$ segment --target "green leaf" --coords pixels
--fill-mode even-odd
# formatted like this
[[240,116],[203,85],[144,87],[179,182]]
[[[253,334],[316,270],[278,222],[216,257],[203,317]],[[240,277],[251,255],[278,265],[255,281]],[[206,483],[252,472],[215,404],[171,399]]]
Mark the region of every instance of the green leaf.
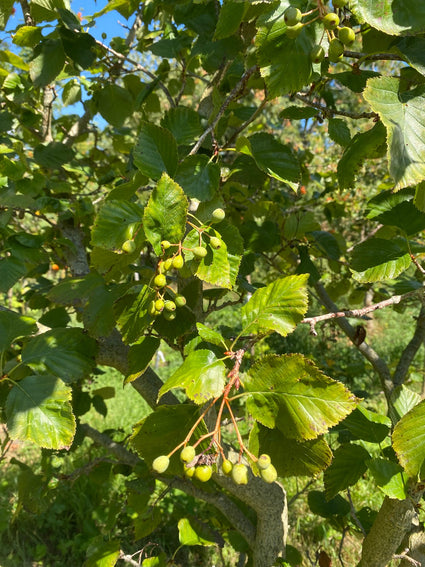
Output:
[[116,127],[122,126],[124,122],[133,112],[133,100],[130,93],[124,88],[114,84],[107,85],[97,93],[98,109],[103,118],[112,125]]
[[300,178],[300,167],[297,159],[294,155],[290,146],[284,145],[275,139],[271,134],[263,133],[258,133],[248,138],[249,148],[249,152],[252,156],[260,169],[272,177],[278,180],[289,184],[298,182]]
[[313,118],[319,114],[319,110],[311,107],[289,106],[281,111],[279,114],[279,118],[282,119],[297,120]]
[[393,390],[391,396],[391,400],[392,406],[396,413],[399,419],[420,403],[421,399],[420,395],[406,387],[405,385],[401,385]]
[[358,439],[373,443],[380,443],[387,437],[390,432],[391,424],[391,420],[386,416],[375,413],[359,405],[351,414],[346,417],[344,421],[340,425],[340,427],[348,429],[353,436]]
[[407,201],[405,200],[395,206],[390,210],[383,213],[375,217],[376,220],[384,225],[397,226],[407,234],[405,235],[413,235],[422,231],[425,229],[425,214],[419,210],[415,206],[412,201]]
[[[205,534],[206,529],[197,524],[196,520],[192,519],[191,521],[187,518],[183,518],[178,521],[179,539],[181,545],[193,546],[196,545],[208,546],[212,546],[217,545],[216,538],[212,532],[208,536],[212,539],[206,539]],[[196,529],[192,526],[196,526],[197,531],[194,530]]]
[[270,355],[264,357],[251,368],[243,384],[246,392],[249,393],[247,400],[247,407],[253,418],[269,428],[277,428],[289,438],[302,441],[316,438],[338,423],[356,407],[358,401],[342,384],[333,380],[325,375],[308,359],[300,354],[280,356]]
[[409,64],[421,74],[425,76],[425,57],[424,53],[425,47],[425,38],[417,37],[405,37],[396,42],[396,48],[402,55]]
[[355,247],[352,254],[350,267],[353,272],[353,276],[357,281],[366,282],[383,281],[387,279],[393,279],[403,272],[411,265],[411,261],[409,253],[399,247],[396,242],[379,238],[370,238],[370,239],[356,246]]
[[297,91],[310,82],[312,74],[312,66],[310,55],[313,43],[309,33],[304,29],[296,39],[291,39],[286,36],[287,27],[284,21],[284,13],[286,6],[278,6],[274,11],[261,19],[255,42],[257,47],[257,60],[261,74],[267,85],[268,93],[271,98]]
[[397,192],[390,190],[385,190],[380,192],[367,202],[367,207],[368,211],[367,218],[372,219],[379,217],[385,213],[391,212],[396,206],[408,200],[411,200],[413,196],[414,192],[410,189],[403,189]]
[[63,164],[70,162],[76,153],[69,147],[59,142],[49,142],[51,143],[37,145],[34,149],[34,161],[42,167],[53,169],[59,169]]
[[15,36],[14,34],[13,39],[13,43],[19,46],[24,47],[30,47],[32,48],[39,43],[42,39],[42,33],[41,28],[36,26],[32,26],[24,25],[16,30]]
[[318,231],[312,231],[311,234],[317,247],[324,256],[332,260],[339,260],[341,253],[338,242],[334,235],[329,232],[320,230]]
[[[160,455],[167,455],[179,444],[183,441],[199,417],[199,408],[193,404],[180,404],[171,406],[161,405],[157,407],[155,411],[150,414],[135,426],[133,434],[130,440],[130,444],[149,465]],[[183,468],[177,451],[170,459],[170,464],[166,472],[167,475],[183,475]],[[207,431],[203,420],[197,427],[190,441],[192,443]]]
[[27,269],[23,260],[12,256],[0,259],[0,292],[6,293],[13,285],[19,281],[19,279],[27,273]]
[[330,500],[341,491],[355,484],[363,475],[367,469],[367,461],[371,458],[368,452],[364,448],[359,445],[351,444],[346,444],[338,448],[334,453],[334,457],[331,464],[324,472],[324,481],[326,498]]
[[[62,41],[64,50],[67,56],[83,69],[87,69],[94,63],[96,56],[94,50],[96,47],[96,41],[93,36],[87,33],[72,31],[63,27],[60,30],[60,34]],[[130,109],[132,101],[130,97]]]
[[8,349],[13,341],[18,338],[34,334],[37,330],[37,325],[35,320],[31,317],[23,316],[11,311],[0,311],[0,351],[3,352]]
[[156,295],[155,291],[147,286],[143,286],[139,293],[129,293],[119,300],[116,304],[116,310],[119,314],[117,325],[122,335],[123,339],[126,344],[130,344],[138,341],[145,330],[152,322],[152,318],[148,312],[149,305]]
[[197,199],[200,201],[210,201],[216,194],[218,190],[220,181],[220,169],[218,165],[210,161],[209,157],[201,154],[186,157],[179,165],[174,177],[176,182],[182,187],[188,197]]
[[249,2],[245,2],[240,0],[224,0],[224,1],[221,7],[213,39],[216,40],[222,39],[230,36],[237,32],[242,21],[244,15],[248,7]]
[[31,0],[30,7],[31,16],[36,22],[49,21],[49,22],[58,18],[58,9],[70,9],[69,0]]
[[14,0],[3,0],[2,4],[0,6],[0,30],[4,30],[7,24],[9,18],[12,13],[13,6],[14,2]]
[[245,333],[252,333],[277,332],[284,337],[293,331],[298,323],[303,319],[308,307],[308,299],[306,286],[308,278],[306,274],[295,276],[289,276],[279,279],[265,287],[257,290],[242,308],[242,321]]
[[156,254],[161,256],[161,240],[167,240],[173,243],[177,243],[181,241],[185,232],[188,207],[188,202],[182,188],[165,173],[161,177],[155,189],[153,190],[148,203],[145,208],[143,220],[145,233],[147,238],[152,245]]
[[421,183],[417,185],[415,193],[414,202],[415,206],[422,212],[425,212],[425,182],[421,182]]
[[34,49],[34,57],[30,64],[30,77],[35,85],[42,88],[52,83],[57,76],[61,71],[65,63],[65,53],[60,39],[46,39]]
[[287,437],[280,431],[276,429],[270,429],[255,422],[251,430],[249,440],[249,448],[251,452],[257,456],[261,454],[269,454],[273,464],[278,472],[278,476],[283,478],[294,476],[313,476],[319,473],[330,464],[332,457],[332,452],[325,440],[321,437],[312,440],[301,442]]
[[351,140],[351,135],[350,130],[347,124],[344,120],[336,118],[330,118],[328,125],[328,133],[330,138],[335,142],[340,145],[344,147],[348,146]]
[[313,514],[326,518],[336,515],[337,516],[347,516],[350,512],[350,506],[347,500],[339,495],[328,501],[324,492],[316,491],[310,491],[308,495],[308,504],[310,509]]
[[65,85],[62,92],[62,101],[65,106],[72,105],[81,100],[81,87],[79,83],[74,80],[69,80]]
[[203,404],[212,398],[219,396],[222,392],[226,381],[226,367],[223,361],[218,359],[212,351],[202,349],[191,352],[187,357],[183,363],[161,388],[159,392],[159,398],[172,389],[177,388],[182,388],[186,391],[186,395],[197,404]]
[[42,372],[46,370],[61,378],[65,383],[71,383],[88,375],[95,365],[95,359],[96,345],[95,341],[83,333],[81,329],[74,328],[72,329],[55,329],[39,335],[29,340],[22,350],[22,362],[34,369]]
[[131,382],[143,374],[150,363],[153,357],[160,346],[160,339],[153,336],[145,336],[138,343],[131,346],[128,355],[129,369],[128,374],[125,379],[124,384]]
[[397,455],[399,461],[403,468],[410,477],[417,477],[419,474],[422,480],[425,476],[423,469],[425,458],[425,401],[422,401],[401,418],[395,427],[392,435],[393,447]]
[[172,133],[168,130],[150,123],[144,122],[142,126],[136,146],[134,149],[134,163],[139,170],[148,177],[156,180],[160,178],[163,172],[167,172],[170,176],[174,175],[178,162],[177,143]]
[[67,387],[60,379],[49,375],[33,375],[25,378],[15,385],[10,392],[6,402],[6,410],[8,433],[12,439],[23,440],[30,440],[41,447],[52,449],[67,449],[71,444],[75,433],[76,425],[70,404],[71,396],[71,388]]
[[118,540],[107,541],[101,541],[92,546],[89,547],[88,556],[82,567],[114,567],[120,556],[120,543]]
[[421,140],[425,139],[425,126],[422,121],[425,110],[425,89],[423,85],[406,92],[400,92],[400,79],[393,77],[379,77],[369,79],[363,95],[374,111],[378,113],[387,130],[387,149],[389,164],[389,171],[396,184],[396,189],[414,185],[425,179],[425,143]]
[[371,26],[387,34],[394,35],[409,35],[425,33],[425,5],[415,0],[383,0],[380,2],[366,2],[363,0],[350,0],[350,10],[354,13],[361,23],[366,22]]
[[383,155],[386,139],[386,131],[382,123],[378,122],[369,130],[365,132],[356,134],[349,143],[345,150],[343,155],[338,163],[337,172],[339,185],[341,189],[352,188],[355,184],[355,176],[358,172],[366,159]]
[[375,458],[368,461],[367,465],[376,483],[383,493],[389,497],[401,500],[408,498],[408,479],[400,465],[392,461],[380,458]]
[[196,325],[199,335],[203,341],[211,343],[221,347],[226,346],[225,340],[220,333],[208,327],[201,323],[197,323]]
[[171,131],[177,143],[186,145],[191,144],[201,135],[203,131],[200,120],[199,114],[190,108],[184,107],[178,107],[176,108],[171,108],[165,115],[161,123],[161,125]]
[[138,204],[122,200],[109,200],[102,205],[97,215],[92,229],[91,240],[91,245],[111,250],[120,249],[124,241],[134,238],[137,233],[141,225],[143,217],[143,208]]

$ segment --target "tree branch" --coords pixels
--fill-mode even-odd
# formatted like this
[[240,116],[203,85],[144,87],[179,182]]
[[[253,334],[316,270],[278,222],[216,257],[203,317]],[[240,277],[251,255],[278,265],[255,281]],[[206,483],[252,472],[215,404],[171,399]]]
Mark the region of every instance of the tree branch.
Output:
[[379,118],[378,114],[371,112],[355,113],[348,111],[333,109],[327,106],[309,99],[308,96],[302,93],[296,93],[293,97],[307,105],[317,109],[321,111],[326,118],[332,118],[336,115],[344,116],[352,119],[371,118],[375,119]]
[[368,54],[364,53],[345,50],[343,55],[350,58],[361,59],[365,61],[393,60],[394,61],[404,61],[401,55],[393,53],[378,53]]
[[400,358],[396,369],[393,375],[393,379],[394,387],[400,386],[403,383],[409,368],[417,352],[425,340],[425,307],[423,304],[417,319],[415,331],[413,337],[405,348]]

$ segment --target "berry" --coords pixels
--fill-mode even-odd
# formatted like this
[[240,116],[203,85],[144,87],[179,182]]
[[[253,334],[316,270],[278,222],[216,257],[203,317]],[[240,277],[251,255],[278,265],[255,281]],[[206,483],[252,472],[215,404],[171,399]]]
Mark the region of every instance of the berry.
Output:
[[225,211],[219,207],[212,212],[212,222],[221,222],[225,217]]
[[291,6],[290,6],[285,10],[284,15],[284,20],[287,26],[294,26],[300,22],[302,18],[302,14],[300,10],[298,8]]
[[338,15],[332,12],[325,15],[322,21],[324,26],[327,30],[332,30],[336,29],[340,22]]
[[187,445],[182,450],[180,454],[180,458],[182,462],[188,463],[193,460],[196,454],[195,448],[193,446]]
[[59,271],[60,269],[60,267],[57,263],[53,263],[51,267],[52,270],[55,271]]
[[225,475],[229,475],[232,472],[233,466],[232,462],[226,459],[224,459],[222,465],[222,470]]
[[162,274],[159,274],[155,276],[154,281],[154,285],[159,288],[161,288],[165,286],[166,284],[166,276]]
[[271,464],[271,460],[270,456],[266,454],[262,454],[258,459],[257,464],[260,469],[263,470],[267,469]]
[[318,45],[317,45],[315,46],[314,46],[310,53],[310,58],[313,63],[320,63],[324,60],[325,52],[322,46]]
[[173,268],[177,269],[181,269],[182,268],[184,264],[184,260],[182,255],[176,255],[172,260],[172,264]]
[[162,313],[164,317],[167,321],[171,321],[175,319],[176,317],[176,313],[171,311],[165,311],[165,309]]
[[169,300],[165,302],[164,307],[167,311],[171,312],[175,311],[176,307],[176,305],[173,301]]
[[345,7],[348,3],[348,0],[333,0],[333,4],[334,8],[341,8]]
[[264,481],[268,483],[272,483],[276,481],[277,477],[277,472],[275,468],[271,463],[266,469],[261,469],[260,472],[261,476]]
[[335,38],[330,41],[328,54],[330,62],[338,62],[342,57],[344,50],[344,45],[337,39]]
[[162,299],[159,299],[155,301],[155,310],[161,312],[164,308],[165,303],[164,302]]
[[183,295],[177,294],[174,300],[177,307],[182,307],[186,305],[186,299]]
[[184,468],[184,473],[186,477],[191,478],[194,476],[196,470],[194,466],[190,467],[188,467],[185,463]]
[[211,247],[215,249],[219,249],[221,247],[222,243],[222,241],[217,237],[211,237],[210,239],[210,243]]
[[135,240],[126,240],[122,245],[122,251],[129,254],[134,252],[136,249],[136,245],[134,241]]
[[153,317],[155,317],[157,313],[157,311],[155,305],[156,302],[153,300],[152,300],[149,305],[148,308],[148,314]]
[[239,485],[248,483],[248,467],[245,465],[240,463],[234,465],[231,472],[231,475],[234,482]]
[[201,246],[196,246],[198,247],[193,248],[192,252],[196,258],[204,258],[207,254],[207,250],[205,247]]
[[167,240],[163,240],[162,242],[161,240],[161,245],[164,250],[168,249],[169,247],[170,249],[171,243]]
[[299,23],[294,26],[288,27],[286,31],[286,36],[291,39],[295,39],[301,32],[304,26],[302,23]]
[[195,468],[195,472],[194,474],[195,478],[196,478],[202,482],[206,482],[211,478],[212,474],[212,467],[209,465],[202,465]]
[[339,29],[338,34],[338,39],[345,45],[351,45],[355,40],[355,32],[349,27],[343,27]]
[[166,471],[169,465],[169,459],[166,455],[162,455],[158,457],[153,461],[152,466],[153,470],[159,474],[161,474]]
[[165,272],[170,270],[173,266],[173,259],[171,258],[167,258],[163,263],[163,271]]

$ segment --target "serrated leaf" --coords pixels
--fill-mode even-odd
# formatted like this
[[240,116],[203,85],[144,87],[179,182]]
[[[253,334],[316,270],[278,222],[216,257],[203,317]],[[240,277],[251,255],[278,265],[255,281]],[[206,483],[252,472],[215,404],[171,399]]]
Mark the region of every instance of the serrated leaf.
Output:
[[338,241],[333,234],[328,231],[312,231],[311,234],[317,247],[324,256],[329,258],[332,260],[338,260],[341,255],[341,251],[339,247]]
[[330,500],[327,500],[324,492],[313,490],[308,493],[308,504],[310,509],[313,514],[323,517],[328,518],[335,515],[338,516],[345,516],[349,514],[350,510],[350,506],[347,500],[345,500],[342,496],[338,495]]
[[254,419],[269,428],[277,428],[289,438],[301,441],[316,438],[341,421],[357,406],[357,399],[342,384],[333,380],[322,373],[309,359],[297,354],[281,356],[271,355],[264,357],[251,368],[243,384],[247,394],[247,408]]
[[24,47],[33,47],[41,41],[42,37],[42,31],[40,27],[24,25],[17,29],[13,37],[13,43],[19,46]]
[[186,157],[179,165],[174,177],[176,182],[182,187],[188,197],[197,199],[200,201],[209,201],[213,199],[219,187],[220,177],[220,169],[218,165],[210,161],[209,157],[201,154]]
[[152,318],[148,312],[149,305],[156,295],[155,291],[151,288],[147,286],[143,286],[139,293],[129,293],[116,302],[115,308],[118,315],[117,325],[122,335],[123,339],[126,344],[130,344],[137,341],[152,322]]
[[203,404],[212,398],[219,396],[222,392],[226,381],[226,367],[223,361],[217,358],[214,352],[204,349],[191,352],[187,357],[183,363],[161,388],[159,392],[159,399],[167,392],[175,388],[181,388],[185,390],[187,396],[197,404]]
[[226,346],[225,340],[220,333],[212,329],[201,323],[197,323],[196,325],[199,335],[203,341],[211,343],[221,347]]
[[425,49],[425,38],[417,37],[405,37],[396,42],[396,49],[403,55],[405,60],[409,63],[410,66],[417,70],[420,74],[425,75],[425,57],[424,53]]
[[65,63],[65,53],[60,39],[46,39],[34,49],[34,57],[30,64],[30,77],[35,85],[42,88],[52,83],[57,76],[61,71]]
[[62,92],[62,101],[65,106],[72,105],[81,100],[81,87],[76,80],[69,80],[65,85]]
[[391,400],[392,406],[396,413],[399,419],[420,403],[421,399],[420,395],[406,387],[405,385],[401,385],[393,390],[391,394]]
[[48,375],[33,375],[25,378],[12,388],[6,402],[6,411],[8,431],[11,438],[24,441],[29,440],[41,447],[52,449],[66,449],[71,445],[75,433],[76,423],[72,411],[70,402],[71,398],[71,388],[67,386],[58,378]]
[[335,452],[331,465],[324,471],[324,481],[326,498],[330,500],[341,491],[355,484],[363,475],[367,469],[367,461],[371,458],[368,452],[364,448],[359,445],[351,444],[341,445]]
[[213,39],[216,40],[222,39],[233,35],[238,30],[249,3],[239,0],[224,0],[220,10],[218,19]]
[[366,283],[366,282],[383,281],[389,279],[393,279],[406,270],[411,264],[411,259],[409,253],[399,247],[396,242],[379,238],[370,238],[370,239],[356,246],[352,252],[350,267],[353,273],[353,277],[358,281]]
[[296,276],[290,276],[279,279],[265,287],[257,290],[241,310],[244,333],[258,333],[275,331],[284,336],[292,332],[305,315],[308,305],[308,299],[306,286],[308,278],[306,274]]
[[413,195],[413,190],[409,188],[410,189],[403,189],[397,192],[390,190],[385,190],[378,193],[378,194],[368,201],[367,206],[367,218],[373,219],[385,213],[390,212],[398,205],[408,200],[411,200]]
[[100,540],[98,544],[92,545],[89,548],[89,555],[84,563],[83,567],[114,567],[120,556],[120,542],[117,540],[106,541]]
[[142,126],[136,146],[134,149],[134,162],[137,168],[146,176],[155,180],[159,179],[164,172],[168,173],[171,177],[174,175],[178,162],[177,144],[175,138],[169,130],[150,123],[144,122]]
[[350,130],[347,124],[344,120],[336,118],[330,118],[328,125],[328,132],[329,136],[333,141],[342,146],[345,147],[350,143],[351,139],[351,135]]
[[57,19],[59,9],[70,9],[69,0],[31,0],[30,9],[31,15],[36,22],[50,21]]
[[185,232],[188,207],[188,202],[182,188],[165,173],[161,177],[155,189],[153,190],[148,203],[145,208],[143,218],[145,234],[147,238],[152,245],[156,254],[161,256],[161,240],[167,240],[173,243],[177,243],[181,241]]
[[387,130],[387,150],[389,165],[389,171],[396,184],[396,189],[414,185],[425,179],[425,145],[423,141],[425,137],[425,126],[422,121],[425,110],[425,89],[423,85],[409,91],[400,92],[400,79],[393,77],[376,77],[368,80],[367,85],[363,95],[374,111],[378,113]]
[[145,336],[138,343],[131,346],[128,355],[129,369],[128,374],[124,380],[124,384],[131,382],[143,374],[146,369],[147,368],[160,345],[160,339],[153,336]]
[[124,122],[133,112],[133,100],[130,93],[124,88],[114,84],[108,84],[97,93],[98,109],[103,118],[112,125],[116,127],[122,126]]
[[337,168],[338,181],[341,189],[352,188],[355,184],[355,177],[365,160],[377,156],[383,155],[384,151],[384,147],[386,140],[386,129],[379,121],[374,127],[365,132],[356,134],[345,149],[344,153],[339,162]]
[[59,142],[49,142],[51,143],[37,145],[34,149],[34,161],[39,165],[46,168],[58,169],[64,164],[69,162],[73,159],[75,152],[69,147]]
[[194,519],[191,523],[188,518],[183,518],[178,521],[179,540],[181,545],[194,546],[192,545],[212,546],[217,544],[216,538],[213,533],[209,533],[210,539],[206,539],[205,528],[203,530],[200,525],[195,527],[199,528],[197,532],[192,525],[197,525]]
[[399,461],[403,468],[410,477],[416,477],[419,475],[424,478],[423,468],[425,459],[425,401],[422,401],[401,418],[395,427],[392,435],[393,447],[397,455]]
[[71,383],[88,375],[95,365],[96,342],[81,331],[81,329],[74,328],[72,329],[55,329],[38,335],[27,342],[22,351],[22,362],[34,369],[42,372],[46,370],[59,377],[66,383]]
[[395,462],[380,458],[375,458],[368,461],[367,465],[377,485],[382,491],[386,495],[390,498],[393,498],[403,500],[408,497],[408,478],[403,472],[402,467]]
[[[150,466],[154,459],[161,455],[168,455],[178,444],[182,442],[199,417],[199,408],[193,404],[180,404],[172,406],[161,405],[134,427],[134,431],[130,439],[130,444]],[[183,475],[182,465],[177,452],[170,459],[170,464],[166,472],[167,475]],[[208,432],[203,420],[197,427],[190,442],[193,444],[196,439]]]
[[161,125],[169,130],[174,136],[178,144],[192,144],[201,135],[203,131],[200,120],[199,114],[190,108],[184,107],[178,107],[176,108],[171,108],[165,115],[161,123]]
[[332,458],[332,453],[330,448],[323,437],[307,441],[301,442],[287,437],[280,431],[276,429],[270,429],[254,422],[249,439],[249,448],[251,452],[257,456],[261,454],[269,454],[273,464],[278,472],[278,476],[283,478],[294,476],[313,476],[317,474],[327,467],[330,463]]
[[390,432],[391,424],[391,420],[386,416],[371,412],[360,405],[339,425],[348,429],[353,436],[358,439],[373,443],[380,443],[387,437]]
[[405,200],[395,206],[390,210],[383,213],[375,217],[376,220],[384,225],[397,226],[407,234],[405,235],[413,235],[424,230],[425,228],[425,214],[417,209],[412,201],[407,201]]
[[389,35],[409,35],[425,33],[425,5],[417,0],[383,0],[379,2],[366,2],[363,0],[350,0],[350,10],[354,13],[361,23],[366,22],[371,26]]
[[134,238],[142,222],[143,216],[143,208],[138,204],[122,200],[109,200],[104,203],[99,210],[92,229],[91,238],[91,245],[111,250],[120,249],[124,241]]
[[12,342],[17,338],[34,334],[37,330],[37,325],[35,320],[31,317],[23,316],[11,311],[0,311],[0,351],[4,351],[9,348]]
[[300,166],[297,159],[289,146],[282,144],[270,134],[264,133],[258,133],[248,138],[249,147],[247,149],[254,159],[260,169],[272,177],[280,181],[291,184],[299,182],[300,176]]
[[[96,58],[95,50],[96,46],[96,40],[88,33],[75,31],[61,27],[60,30],[60,34],[64,50],[67,56],[78,65],[84,69],[89,68],[94,62]],[[125,99],[129,107],[126,111],[130,114],[132,107],[132,99],[125,95]],[[119,101],[124,102],[123,96],[122,92]],[[117,101],[115,96],[115,103]],[[70,13],[72,17],[74,15]]]

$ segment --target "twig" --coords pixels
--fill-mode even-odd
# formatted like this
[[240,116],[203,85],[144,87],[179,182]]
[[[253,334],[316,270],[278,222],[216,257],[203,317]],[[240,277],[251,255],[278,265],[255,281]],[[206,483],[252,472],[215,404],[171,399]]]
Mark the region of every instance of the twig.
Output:
[[424,294],[423,287],[406,293],[402,295],[395,295],[390,298],[375,304],[358,309],[350,310],[337,311],[313,317],[304,318],[301,323],[310,325],[310,334],[317,337],[317,332],[315,329],[315,325],[319,322],[331,319],[346,317],[357,318],[363,318],[366,314],[376,310],[385,308],[392,305],[396,305],[405,300],[415,297],[421,298]]
[[359,52],[355,52],[347,50],[345,50],[343,55],[350,58],[361,59],[365,61],[393,60],[396,61],[404,61],[404,59],[399,55],[392,53],[380,53],[368,54]]
[[397,554],[393,555],[393,559],[400,559],[404,560],[408,562],[415,567],[421,567],[421,562],[416,560],[412,558],[407,555],[410,551],[407,547],[401,554]]
[[141,564],[140,561],[136,561],[132,559],[132,556],[128,555],[126,555],[121,549],[120,552],[119,559],[130,565],[134,566],[135,567],[140,567]]
[[316,479],[312,479],[307,482],[307,483],[301,490],[294,494],[288,502],[288,507],[290,507],[301,495],[307,491],[310,486],[316,482]]
[[379,118],[379,115],[373,112],[354,113],[349,111],[339,110],[330,108],[327,106],[309,99],[308,96],[302,93],[296,93],[293,97],[301,101],[305,104],[321,111],[326,118],[332,118],[336,115],[344,116],[353,119],[372,118],[374,119]]
[[349,529],[347,526],[343,528],[342,535],[338,551],[338,557],[342,567],[345,567],[345,564],[342,557],[342,553],[345,537],[346,533],[350,530]]
[[224,145],[221,149],[225,149],[230,146],[240,133],[248,127],[248,125],[252,123],[260,114],[266,105],[268,101],[265,97],[261,104],[258,106],[249,119],[248,119],[238,128],[235,131],[229,139]]
[[357,516],[349,488],[347,488],[347,493],[348,499],[350,506],[350,513],[357,527],[359,528],[365,538],[366,532],[360,521]]
[[197,153],[207,136],[212,133],[224,113],[231,102],[240,92],[245,86],[249,78],[252,74],[256,72],[258,66],[253,66],[244,73],[239,81],[229,94],[221,106],[215,117],[211,123],[206,129],[200,137],[197,142],[189,153],[189,155],[193,155]]

